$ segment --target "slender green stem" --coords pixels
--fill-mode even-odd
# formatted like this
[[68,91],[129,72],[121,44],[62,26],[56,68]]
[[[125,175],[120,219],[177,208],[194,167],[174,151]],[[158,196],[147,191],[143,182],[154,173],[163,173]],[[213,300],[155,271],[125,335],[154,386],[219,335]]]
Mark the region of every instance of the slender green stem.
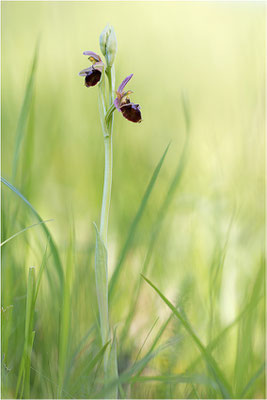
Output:
[[100,224],[100,236],[107,248],[107,238],[108,224],[110,204],[111,195],[112,179],[112,165],[113,161],[112,144],[112,135],[110,131],[110,135],[104,138],[105,154],[105,163],[104,178],[104,182],[101,213]]
[[103,191],[102,203],[100,223],[100,236],[107,248],[107,238],[108,224],[110,204],[112,181],[112,173],[113,157],[112,142],[113,120],[113,112],[115,108],[113,105],[114,93],[115,79],[114,68],[107,67],[106,74],[108,79],[109,89],[109,108],[106,114],[104,123],[106,127],[104,134],[105,158],[104,184]]
[[[97,279],[97,288],[100,300],[99,305],[100,319],[102,339],[103,347],[111,338],[108,308],[108,270],[107,247],[107,238],[109,214],[111,196],[112,180],[112,169],[113,159],[112,142],[113,120],[114,118],[113,113],[115,109],[113,105],[114,96],[115,78],[114,68],[107,67],[101,82],[99,94],[100,115],[104,139],[105,159],[104,180],[102,202],[99,234],[105,248],[106,260],[106,269],[102,271],[103,275],[98,271],[99,279]],[[104,356],[104,374],[107,381],[115,376],[110,370],[110,359],[112,351],[112,346],[106,350]],[[104,83],[106,74],[108,80],[109,94],[107,99]]]

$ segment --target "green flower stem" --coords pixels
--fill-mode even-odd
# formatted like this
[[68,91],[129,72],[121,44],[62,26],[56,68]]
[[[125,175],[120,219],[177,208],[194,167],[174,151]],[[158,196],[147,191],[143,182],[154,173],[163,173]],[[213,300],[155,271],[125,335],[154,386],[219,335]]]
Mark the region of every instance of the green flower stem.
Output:
[[109,89],[109,108],[104,118],[104,122],[105,128],[104,132],[105,160],[104,183],[103,192],[101,213],[100,224],[100,236],[107,248],[107,239],[108,223],[110,204],[112,181],[112,175],[113,157],[112,142],[113,120],[114,119],[113,112],[115,110],[115,106],[113,104],[114,95],[115,79],[114,67],[107,67],[106,74],[108,79]]
[[111,193],[112,181],[112,166],[113,162],[112,141],[112,132],[109,132],[109,136],[104,137],[105,155],[104,183],[103,192],[102,203],[100,223],[100,236],[107,248],[107,238],[108,224],[110,204]]
[[[99,96],[100,114],[104,140],[105,158],[104,181],[99,234],[102,245],[98,242],[96,250],[97,259],[96,264],[96,280],[100,318],[102,342],[103,346],[111,339],[111,335],[109,322],[108,297],[108,268],[107,241],[108,225],[112,183],[112,174],[113,156],[112,141],[113,123],[115,106],[113,104],[114,97],[115,79],[114,67],[107,67],[99,88]],[[111,360],[113,360],[117,366],[116,350],[114,354],[115,343],[107,348],[104,355],[104,374],[106,382],[117,377],[117,368],[114,367]],[[108,97],[105,88],[105,74],[108,80],[108,84],[109,92]],[[110,107],[105,107],[107,103]],[[112,395],[117,398],[117,394]]]

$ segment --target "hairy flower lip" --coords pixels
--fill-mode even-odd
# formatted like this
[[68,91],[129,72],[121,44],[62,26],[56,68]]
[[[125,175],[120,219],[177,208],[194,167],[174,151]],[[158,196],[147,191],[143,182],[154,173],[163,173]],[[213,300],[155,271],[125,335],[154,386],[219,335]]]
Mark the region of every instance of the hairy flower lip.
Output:
[[123,116],[128,120],[135,123],[139,123],[142,121],[140,108],[139,104],[134,104],[136,103],[128,102],[130,103],[123,104],[121,107],[121,111]]
[[85,77],[85,85],[86,87],[90,87],[94,86],[100,81],[102,73],[101,75],[101,73],[98,69],[94,69],[93,66],[91,70]]
[[95,53],[91,51],[84,51],[83,54],[89,56],[89,60],[92,62],[92,66],[84,69],[77,75],[85,77],[85,86],[87,87],[91,87],[96,85],[101,79],[102,73],[104,68],[104,64],[102,61],[100,56]]
[[130,121],[137,123],[140,123],[142,119],[141,117],[141,113],[139,104],[134,104],[136,103],[131,102],[128,96],[133,92],[130,90],[126,92],[123,91],[125,87],[130,80],[132,78],[133,74],[131,74],[125,78],[119,86],[117,91],[116,94],[117,96],[114,101],[114,105],[119,112],[121,112],[124,117]]

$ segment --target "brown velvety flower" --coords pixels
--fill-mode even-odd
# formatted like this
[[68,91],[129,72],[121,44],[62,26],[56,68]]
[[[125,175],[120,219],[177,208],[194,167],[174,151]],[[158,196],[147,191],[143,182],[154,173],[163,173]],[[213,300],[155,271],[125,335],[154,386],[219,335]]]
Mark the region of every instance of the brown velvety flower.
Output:
[[132,78],[133,74],[130,74],[130,75],[126,77],[120,85],[117,92],[116,91],[117,96],[115,100],[114,99],[114,104],[118,111],[121,112],[124,117],[130,121],[137,123],[139,123],[142,121],[140,108],[139,104],[132,103],[129,98],[129,94],[133,93],[130,91],[125,92],[123,91],[126,85],[129,81]]
[[86,51],[82,54],[89,56],[89,60],[92,62],[92,66],[85,69],[79,72],[79,75],[85,77],[85,86],[87,87],[91,87],[96,85],[100,80],[103,72],[104,64],[101,59],[100,56],[95,53],[91,51]]

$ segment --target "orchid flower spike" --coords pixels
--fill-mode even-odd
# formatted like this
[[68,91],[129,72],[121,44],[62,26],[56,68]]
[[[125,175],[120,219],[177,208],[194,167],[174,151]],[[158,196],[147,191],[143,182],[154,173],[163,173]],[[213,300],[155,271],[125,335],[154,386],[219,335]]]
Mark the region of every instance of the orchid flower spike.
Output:
[[129,94],[134,93],[130,90],[126,92],[124,91],[123,91],[126,85],[129,81],[132,78],[133,74],[131,74],[123,80],[119,87],[117,92],[116,93],[117,96],[115,100],[114,99],[114,104],[118,111],[121,112],[124,117],[130,121],[137,123],[140,123],[142,119],[141,118],[141,113],[139,104],[132,103],[129,98]]
[[100,56],[95,53],[91,51],[86,51],[82,54],[89,56],[89,60],[92,62],[92,66],[83,70],[79,72],[79,76],[85,76],[85,86],[88,87],[94,86],[100,81],[104,67],[104,63],[102,61]]

